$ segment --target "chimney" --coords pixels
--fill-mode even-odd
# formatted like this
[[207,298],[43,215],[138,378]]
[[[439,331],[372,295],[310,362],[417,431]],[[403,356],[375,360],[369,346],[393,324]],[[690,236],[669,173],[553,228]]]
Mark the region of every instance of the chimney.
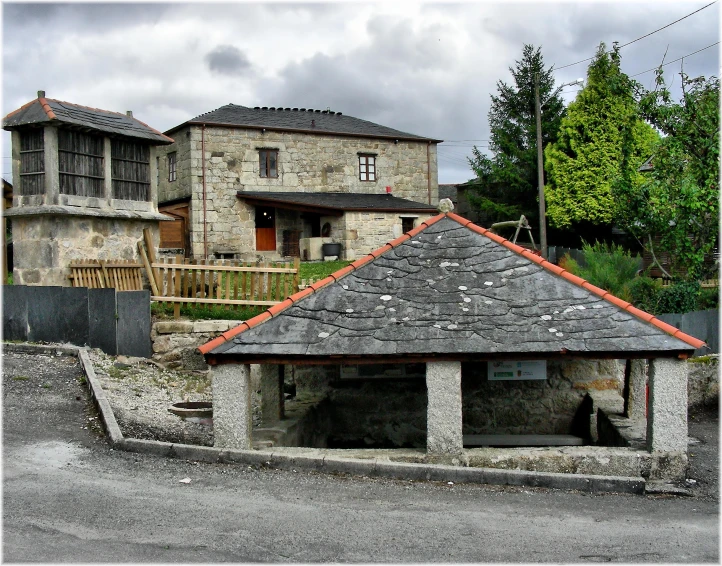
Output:
[[129,111],[126,111],[126,115],[131,118],[133,117],[133,112],[131,110],[127,110]]
[[44,90],[40,90],[36,92],[38,93],[37,94],[38,98],[44,98],[45,96],[45,92]]

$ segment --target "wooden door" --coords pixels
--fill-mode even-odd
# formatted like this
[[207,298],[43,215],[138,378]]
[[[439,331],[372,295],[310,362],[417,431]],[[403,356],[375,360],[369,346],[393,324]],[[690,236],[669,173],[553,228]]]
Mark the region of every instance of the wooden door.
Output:
[[275,210],[273,207],[259,207],[256,207],[255,221],[256,231],[256,251],[276,251]]

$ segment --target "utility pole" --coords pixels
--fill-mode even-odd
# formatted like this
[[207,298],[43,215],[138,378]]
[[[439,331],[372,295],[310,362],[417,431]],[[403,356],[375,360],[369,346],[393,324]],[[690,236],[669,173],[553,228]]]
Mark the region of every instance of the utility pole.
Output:
[[535,72],[535,103],[536,125],[538,173],[539,209],[539,223],[540,231],[541,251],[543,259],[548,259],[545,200],[544,189],[544,170],[542,140],[541,117],[541,106],[539,90],[539,74]]

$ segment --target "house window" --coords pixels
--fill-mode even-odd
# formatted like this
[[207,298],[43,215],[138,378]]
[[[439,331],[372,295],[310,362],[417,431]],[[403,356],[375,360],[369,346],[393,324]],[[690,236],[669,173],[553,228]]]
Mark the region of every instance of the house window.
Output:
[[413,217],[401,217],[402,227],[402,233],[405,233],[410,231],[414,228],[415,218]]
[[176,152],[172,152],[168,154],[168,179],[171,183],[177,179],[176,168],[176,156],[177,156]]
[[259,152],[259,167],[260,177],[265,178],[278,178],[277,167],[278,150],[274,149],[261,149]]
[[375,155],[363,154],[359,154],[359,179],[362,181],[376,181],[376,174]]

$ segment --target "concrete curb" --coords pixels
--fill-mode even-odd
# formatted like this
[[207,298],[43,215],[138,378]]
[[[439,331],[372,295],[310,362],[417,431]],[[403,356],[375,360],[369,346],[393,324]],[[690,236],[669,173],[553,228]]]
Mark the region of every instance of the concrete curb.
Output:
[[86,348],[70,346],[57,346],[3,343],[8,351],[23,353],[44,353],[73,355],[78,357],[86,375],[89,390],[101,416],[111,445],[122,450],[159,456],[214,463],[242,464],[267,468],[292,469],[359,476],[398,479],[516,486],[521,487],[539,487],[600,493],[616,493],[645,494],[647,481],[641,477],[627,477],[573,474],[454,466],[437,464],[393,462],[376,458],[365,459],[328,455],[307,455],[258,450],[238,450],[155,441],[123,437],[109,402],[96,376]]

